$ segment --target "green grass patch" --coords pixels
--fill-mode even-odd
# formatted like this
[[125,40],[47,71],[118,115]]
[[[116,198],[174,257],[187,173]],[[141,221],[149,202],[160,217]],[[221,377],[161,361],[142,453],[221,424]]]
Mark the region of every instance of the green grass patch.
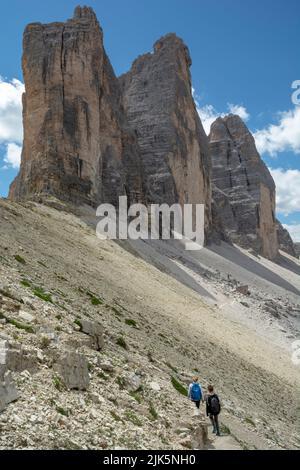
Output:
[[116,379],[116,381],[118,384],[120,388],[120,389],[124,389],[125,387],[125,379],[123,377],[119,376]]
[[21,330],[23,330],[27,332],[27,333],[34,334],[35,332],[34,328],[31,326],[13,319],[6,318],[7,322],[12,325]]
[[249,424],[254,427],[256,427],[256,425],[254,421],[249,417],[246,417],[245,420],[245,422]]
[[92,296],[91,299],[91,304],[95,306],[102,305],[103,303],[103,301],[99,298],[95,296]]
[[81,319],[75,319],[74,324],[75,324],[80,327],[80,330],[82,330],[82,324],[80,320]]
[[230,435],[231,433],[230,429],[223,423],[221,423],[220,426],[220,430],[221,434],[226,435]]
[[138,391],[130,392],[129,391],[129,395],[133,398],[140,404],[142,403],[142,397],[139,390]]
[[64,409],[63,407],[58,407],[60,406],[56,407],[56,411],[60,414],[66,417],[70,416],[69,415],[69,411]]
[[17,262],[21,264],[25,265],[26,263],[25,259],[19,255],[15,255],[14,257]]
[[53,384],[56,389],[61,392],[66,389],[65,388],[65,387],[60,377],[56,375],[54,375],[53,378]]
[[173,386],[178,392],[184,396],[188,397],[188,392],[186,387],[179,382],[173,375],[171,378],[171,382]]
[[97,374],[99,378],[106,381],[109,380],[109,376],[105,374],[101,371],[102,372],[100,372]]
[[104,302],[103,299],[102,299],[91,292],[87,291],[86,294],[90,297],[91,301],[91,304],[95,306],[99,305],[103,305]]
[[110,413],[114,420],[118,422],[123,422],[122,418],[118,415],[115,411],[111,410]]
[[53,303],[53,301],[51,295],[51,294],[45,292],[43,288],[39,287],[34,287],[33,290],[33,294],[37,297],[46,302]]
[[121,347],[126,350],[128,350],[128,347],[126,342],[124,338],[123,337],[119,337],[117,340],[117,345]]
[[131,319],[125,319],[125,324],[134,328],[137,328],[137,324],[135,320]]
[[149,412],[152,418],[152,420],[157,420],[158,418],[158,414],[152,402],[151,402],[149,406]]
[[125,412],[125,415],[127,419],[128,420],[134,424],[134,425],[138,426],[142,426],[142,424],[143,424],[141,420],[133,411],[129,410]]
[[20,282],[21,285],[25,287],[29,288],[31,287],[31,283],[26,279],[22,279]]

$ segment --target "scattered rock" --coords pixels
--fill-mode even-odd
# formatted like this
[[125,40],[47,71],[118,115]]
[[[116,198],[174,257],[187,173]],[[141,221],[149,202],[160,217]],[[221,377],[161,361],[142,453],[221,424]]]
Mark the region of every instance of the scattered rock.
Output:
[[68,389],[87,390],[90,381],[89,376],[88,366],[88,362],[84,355],[78,353],[66,351],[60,355],[58,361],[54,365],[54,370],[58,372],[62,379],[65,385]]
[[25,311],[21,310],[20,311],[18,317],[22,320],[23,320],[28,323],[33,323],[35,321],[35,317],[29,313]]
[[20,393],[17,389],[11,377],[11,373],[8,371],[3,373],[3,369],[1,373],[1,363],[0,366],[0,412],[4,410],[8,404],[15,401],[20,397]]
[[236,287],[235,292],[238,293],[243,294],[241,295],[246,295],[248,296],[250,292],[249,293],[249,289],[248,285],[242,285],[244,286],[240,286]]
[[104,348],[104,339],[103,335],[104,331],[103,327],[99,323],[84,319],[85,320],[80,320],[80,323],[81,331],[86,334],[92,337],[95,347],[96,350],[100,350]]

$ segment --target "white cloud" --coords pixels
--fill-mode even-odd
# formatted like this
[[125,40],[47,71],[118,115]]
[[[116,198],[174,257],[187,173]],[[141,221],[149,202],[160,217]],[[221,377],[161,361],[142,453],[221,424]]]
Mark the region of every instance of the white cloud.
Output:
[[241,105],[236,105],[229,103],[228,104],[228,108],[230,113],[240,116],[244,121],[247,121],[249,119],[250,115],[247,111],[245,107]]
[[22,147],[17,144],[13,143],[10,143],[6,144],[6,153],[4,157],[4,161],[5,165],[4,169],[11,168],[11,167],[15,169],[19,168],[20,164],[21,158]]
[[23,138],[22,113],[22,95],[24,91],[24,85],[19,80],[15,79],[9,82],[5,81],[0,75],[0,143],[6,143],[10,142],[21,143]]
[[295,153],[300,153],[300,107],[295,107],[295,108],[286,112],[282,112],[278,114],[279,118],[279,122],[276,125],[272,124],[261,130],[256,131],[254,135],[259,153],[267,153],[275,157],[277,153],[285,151],[292,151]]
[[[212,124],[218,117],[223,116],[223,114],[219,114],[212,105],[205,105],[202,107],[197,106],[197,111],[201,120],[206,134],[209,135],[210,131],[210,128]],[[198,104],[196,101],[196,105]]]
[[283,224],[284,228],[286,228],[290,234],[294,242],[300,242],[300,224]]
[[218,112],[213,106],[208,104],[201,107],[199,103],[199,98],[195,91],[193,87],[192,91],[198,113],[207,136],[210,132],[210,128],[212,123],[219,117],[223,117],[229,113],[238,115],[245,121],[249,120],[250,115],[246,109],[243,105],[237,105],[230,103],[227,104],[227,113],[223,112]]
[[270,168],[270,171],[274,179],[276,186],[276,196],[277,212],[285,215],[286,216],[294,212],[300,212],[300,170],[294,169],[290,169],[286,170],[281,168],[274,169]]

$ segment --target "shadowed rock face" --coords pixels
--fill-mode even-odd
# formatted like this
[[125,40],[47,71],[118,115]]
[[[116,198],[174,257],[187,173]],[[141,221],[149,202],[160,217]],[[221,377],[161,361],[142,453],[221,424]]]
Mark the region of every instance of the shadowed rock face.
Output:
[[189,52],[183,41],[174,34],[169,34],[155,43],[154,52],[139,57],[133,64],[131,70],[120,78],[124,107],[130,124],[136,133],[141,152],[146,200],[150,203],[202,203],[206,205],[206,222],[208,227],[211,218],[210,199],[210,170],[208,141],[197,113],[192,95],[190,70],[191,62]]
[[275,213],[275,184],[266,166],[257,151],[253,137],[241,119],[233,114],[222,118],[218,118],[212,125],[209,138],[212,164],[212,180],[217,190],[213,190],[213,209],[218,230],[228,239],[246,248],[252,247],[256,251],[268,258],[273,259],[278,255],[278,244]]
[[296,253],[294,244],[288,230],[287,231],[277,219],[277,231],[279,246],[280,249],[285,252],[295,257],[297,256]]
[[103,34],[92,9],[77,7],[73,18],[65,23],[55,23],[44,25],[39,23],[29,24],[24,33],[23,69],[26,91],[23,98],[24,141],[20,173],[10,188],[10,198],[16,200],[42,193],[48,193],[66,199],[94,204],[101,202],[110,202],[115,203],[119,195],[128,193],[132,201],[138,199],[141,192],[141,173],[135,136],[129,129],[122,109],[119,85],[103,47]]

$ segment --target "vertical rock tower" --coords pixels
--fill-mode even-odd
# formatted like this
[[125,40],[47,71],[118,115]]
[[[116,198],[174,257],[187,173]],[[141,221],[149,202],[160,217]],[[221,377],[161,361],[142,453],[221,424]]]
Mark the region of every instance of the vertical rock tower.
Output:
[[257,151],[253,137],[239,116],[231,115],[218,119],[212,124],[210,135],[210,146],[212,165],[212,181],[214,185],[213,196],[214,201],[213,208],[214,216],[219,229],[231,241],[246,248],[252,247],[257,252],[270,259],[276,258],[279,248],[275,215],[275,184],[269,171]]
[[120,88],[103,46],[103,34],[93,10],[87,7],[77,7],[73,18],[65,23],[54,23],[45,25],[38,23],[29,24],[24,33],[23,71],[26,91],[23,98],[24,141],[20,173],[12,185],[9,195],[11,199],[17,200],[43,193],[51,194],[64,199],[91,204],[102,202],[116,203],[118,196],[126,193],[132,201],[139,200],[141,193],[141,178],[140,161],[135,137],[129,128],[121,104]]
[[136,133],[140,149],[143,168],[143,176],[146,200],[150,203],[201,203],[206,205],[206,224],[208,229],[211,219],[211,209],[210,168],[208,139],[204,131],[196,109],[192,94],[190,69],[191,61],[189,52],[183,41],[174,34],[168,34],[154,44],[154,51],[139,57],[133,64],[131,70],[120,78],[124,107],[130,124]]

